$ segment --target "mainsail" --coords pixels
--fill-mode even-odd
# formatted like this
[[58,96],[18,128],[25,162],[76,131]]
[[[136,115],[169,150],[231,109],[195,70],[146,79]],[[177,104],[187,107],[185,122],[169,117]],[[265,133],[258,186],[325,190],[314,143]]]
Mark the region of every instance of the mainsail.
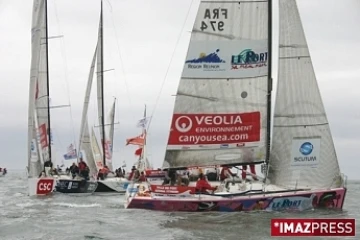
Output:
[[103,163],[102,154],[101,154],[99,145],[93,128],[92,127],[91,139],[91,143],[94,160],[97,170],[96,172],[104,167]]
[[86,160],[87,163],[90,170],[90,174],[91,176],[97,172],[96,166],[94,160],[93,152],[92,151],[90,138],[88,122],[88,111],[90,99],[92,85],[93,77],[95,66],[95,62],[96,58],[97,48],[96,48],[92,61],[89,74],[86,90],[83,108],[81,124],[80,131],[79,154],[83,150],[85,154]]
[[164,167],[178,168],[192,166],[260,163],[264,161],[266,149],[267,119],[268,57],[268,2],[261,0],[234,1],[228,0],[209,0],[201,2],[194,25],[183,71],[176,97],[169,138],[164,163]]
[[274,116],[273,138],[268,178],[274,184],[291,188],[296,187],[312,187],[321,188],[336,187],[340,186],[339,175],[340,177],[340,171],[330,130],[327,118],[316,79],[308,47],[295,0],[280,0],[279,11],[280,11],[279,68],[276,102]]
[[111,171],[113,171],[112,159],[113,151],[113,143],[114,131],[115,109],[116,99],[115,99],[109,114],[108,119],[110,119],[110,124],[106,125],[106,130],[105,130],[107,134],[106,133],[105,150],[106,164],[110,170]]
[[[50,145],[48,132],[50,123],[49,118],[49,103],[48,80],[47,37],[46,1],[42,0],[35,0],[33,5],[32,22],[32,28],[31,32],[32,36],[31,43],[31,68],[30,79],[29,100],[28,123],[28,157],[29,177],[37,177],[42,170],[42,165],[40,161],[40,156],[34,159],[34,151],[31,149],[35,149],[34,142],[35,144],[38,131],[40,135],[40,147],[42,148],[35,152],[43,155],[44,162],[50,159]],[[35,128],[35,121],[37,121],[38,129]]]
[[97,94],[98,112],[98,116],[100,127],[100,135],[103,152],[102,150],[103,155],[103,164],[106,164],[105,157],[105,139],[106,139],[105,135],[104,104],[104,80],[103,76],[104,72],[103,64],[104,66],[103,55],[103,3],[101,0],[101,10],[98,35],[97,57]]

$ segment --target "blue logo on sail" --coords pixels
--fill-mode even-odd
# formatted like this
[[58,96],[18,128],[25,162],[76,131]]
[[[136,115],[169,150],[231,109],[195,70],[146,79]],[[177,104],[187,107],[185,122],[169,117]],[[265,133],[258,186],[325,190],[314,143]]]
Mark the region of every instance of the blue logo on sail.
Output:
[[216,51],[207,55],[204,53],[200,53],[199,58],[197,58],[190,60],[188,60],[184,63],[225,63],[225,61],[220,58],[217,54],[220,50],[218,49],[216,49]]
[[256,68],[261,67],[268,66],[266,65],[268,58],[268,52],[263,52],[257,53],[251,49],[246,49],[242,51],[237,55],[232,55],[231,60],[232,69]]
[[226,63],[219,55],[220,49],[216,49],[216,51],[212,53],[207,54],[202,52],[203,53],[200,53],[198,58],[196,58],[190,59],[185,61],[186,64],[188,69],[200,69],[206,71],[222,71],[221,64]]
[[313,144],[310,143],[310,142],[306,142],[301,145],[299,150],[300,152],[301,153],[306,156],[312,153],[313,149]]

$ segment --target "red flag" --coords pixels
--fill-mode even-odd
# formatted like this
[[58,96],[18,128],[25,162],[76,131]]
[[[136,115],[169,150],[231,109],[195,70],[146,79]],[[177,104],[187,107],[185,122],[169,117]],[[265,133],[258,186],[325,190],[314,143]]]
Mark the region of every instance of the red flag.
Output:
[[132,144],[133,145],[143,146],[145,141],[145,134],[142,134],[136,137],[127,139],[126,141],[126,145]]
[[140,148],[136,150],[135,153],[136,156],[141,156],[143,148]]

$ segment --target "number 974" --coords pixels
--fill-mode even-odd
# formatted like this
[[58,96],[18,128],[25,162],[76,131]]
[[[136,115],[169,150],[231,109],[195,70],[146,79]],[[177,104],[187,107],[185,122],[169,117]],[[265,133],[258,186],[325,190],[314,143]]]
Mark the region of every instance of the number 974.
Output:
[[209,30],[216,31],[223,31],[224,29],[224,22],[222,21],[209,21],[209,23],[205,23],[203,20],[201,23],[201,28],[200,26],[201,31],[203,31],[209,28]]

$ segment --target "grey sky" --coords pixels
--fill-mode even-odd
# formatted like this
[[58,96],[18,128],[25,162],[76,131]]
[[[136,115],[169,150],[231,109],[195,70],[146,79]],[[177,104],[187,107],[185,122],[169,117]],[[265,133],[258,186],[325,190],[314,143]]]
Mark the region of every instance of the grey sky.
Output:
[[[135,161],[134,146],[125,146],[125,139],[140,134],[140,129],[136,128],[136,121],[142,117],[144,103],[148,104],[148,114],[152,113],[156,107],[151,124],[149,135],[150,160],[157,166],[161,166],[167,140],[174,99],[171,95],[175,93],[180,77],[199,0],[110,0],[104,4],[105,46],[105,69],[116,69],[105,74],[106,107],[109,111],[114,95],[118,100],[115,119],[121,123],[116,128],[114,148],[114,162],[116,167],[126,160],[129,166]],[[357,58],[360,54],[360,32],[356,26],[360,23],[360,2],[356,0],[345,0],[340,2],[335,0],[297,0],[318,81],[333,135],[341,168],[351,179],[359,178],[357,172],[359,167],[357,151],[360,146],[360,107],[356,105],[360,101],[359,86],[360,69]],[[70,108],[52,110],[52,122],[56,147],[59,155],[64,153],[71,141],[78,140],[82,106],[89,68],[97,39],[100,5],[100,0],[49,0],[49,36],[64,35],[63,39],[53,39],[49,41],[50,57],[51,98],[54,105],[68,104],[71,97],[73,125],[70,120]],[[0,166],[11,168],[25,168],[27,157],[26,147],[28,95],[30,60],[30,37],[32,2],[28,0],[0,0],[0,71],[1,75],[0,88],[0,120],[1,132],[0,136],[2,157],[0,161]],[[277,42],[277,2],[274,0],[274,42]],[[90,109],[90,123],[95,124],[95,99],[93,93]],[[161,94],[160,90],[168,68],[169,70]],[[185,17],[191,5],[189,17]],[[276,63],[273,76],[276,77]]]

